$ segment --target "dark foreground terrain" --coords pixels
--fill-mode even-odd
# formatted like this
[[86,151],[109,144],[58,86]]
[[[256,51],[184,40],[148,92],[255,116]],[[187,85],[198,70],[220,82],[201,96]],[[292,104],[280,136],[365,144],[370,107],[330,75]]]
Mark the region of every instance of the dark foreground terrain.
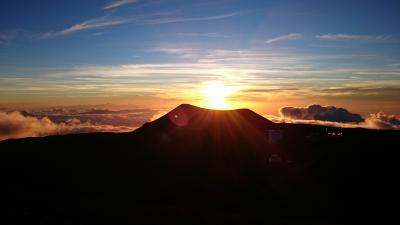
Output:
[[368,222],[384,224],[392,218],[397,207],[393,206],[395,189],[394,184],[397,178],[397,154],[400,137],[400,132],[335,128],[319,126],[288,124],[275,124],[249,110],[219,111],[207,110],[188,105],[181,105],[166,115],[130,133],[95,133],[0,141],[0,174],[1,178],[0,199],[1,212],[0,224],[240,224],[364,224]]

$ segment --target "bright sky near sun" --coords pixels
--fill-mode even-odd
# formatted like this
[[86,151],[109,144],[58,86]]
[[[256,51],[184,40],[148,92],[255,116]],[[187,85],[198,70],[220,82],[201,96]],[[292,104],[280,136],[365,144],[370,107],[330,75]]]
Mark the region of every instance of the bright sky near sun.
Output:
[[231,106],[232,102],[225,99],[235,90],[231,87],[223,84],[206,84],[203,88],[204,103],[203,103],[206,107],[210,108],[221,109],[231,108]]
[[45,0],[41,1],[7,0],[1,2],[0,13],[0,107],[67,105],[115,103],[152,107],[172,107],[184,102],[217,109],[248,107],[273,114],[280,107],[288,105],[305,105],[313,103],[339,105],[364,114],[383,110],[388,113],[400,115],[400,2],[393,0],[370,1],[358,0],[315,1],[263,0],[206,0],[202,1],[174,0],[131,0],[63,1]]

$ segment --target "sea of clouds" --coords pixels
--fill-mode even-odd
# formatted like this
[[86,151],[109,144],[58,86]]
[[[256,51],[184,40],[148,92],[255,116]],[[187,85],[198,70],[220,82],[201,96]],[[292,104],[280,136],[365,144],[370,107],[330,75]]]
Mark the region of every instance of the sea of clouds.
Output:
[[[143,108],[136,108],[112,109],[102,106],[97,107],[93,106],[89,107],[63,107],[29,110],[13,110],[5,108],[0,109],[0,140],[13,138],[34,137],[65,134],[76,133],[103,132],[127,132],[132,131],[144,124],[159,117],[163,114],[159,110],[155,110]],[[305,107],[291,107],[293,106],[282,107],[279,111],[279,116],[266,115],[265,117],[275,122],[298,123],[354,128],[359,127],[373,129],[400,129],[400,119],[393,115],[388,115],[382,112],[371,114],[367,117],[363,117],[359,114],[350,112],[348,109],[332,106],[325,106],[315,104]]]

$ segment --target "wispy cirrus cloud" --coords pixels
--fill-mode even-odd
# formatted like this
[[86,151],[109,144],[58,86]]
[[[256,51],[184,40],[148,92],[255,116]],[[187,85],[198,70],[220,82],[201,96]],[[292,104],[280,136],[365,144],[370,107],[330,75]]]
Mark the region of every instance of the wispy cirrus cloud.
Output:
[[234,12],[226,14],[214,15],[215,16],[197,17],[170,17],[160,18],[150,19],[146,19],[142,21],[142,24],[146,24],[155,25],[159,24],[176,23],[185,22],[202,21],[217,20],[229,18],[238,16],[243,14],[246,12],[240,11],[236,12]]
[[0,31],[0,45],[6,45],[15,41],[28,39],[33,39],[37,38],[39,34],[34,32],[22,29],[10,29],[12,30]]
[[103,17],[99,17],[101,18],[97,18],[89,20],[84,21],[67,28],[59,31],[49,32],[46,33],[42,35],[42,39],[53,38],[63,36],[82,31],[92,29],[107,27],[123,24],[125,24],[132,21],[132,19],[130,18],[117,18]]
[[303,38],[304,36],[303,34],[299,33],[292,33],[288,34],[280,36],[267,40],[266,43],[269,44],[275,42],[281,41],[294,40],[298,40]]
[[393,38],[392,36],[384,35],[365,35],[345,34],[320,34],[322,35],[317,35],[314,37],[320,40],[335,41],[345,40],[354,41],[386,41],[393,40]]
[[212,32],[210,33],[179,33],[175,34],[178,36],[189,37],[200,37],[217,38],[227,38],[230,36],[226,35],[225,35],[217,33]]
[[[295,102],[310,99],[314,101],[329,100],[330,104],[337,104],[344,99],[351,101],[362,101],[374,108],[373,112],[380,110],[395,114],[394,108],[399,109],[398,104],[399,83],[398,76],[400,72],[399,68],[385,67],[376,67],[372,68],[356,65],[350,67],[345,63],[349,60],[345,55],[325,54],[315,55],[302,54],[286,51],[274,51],[270,49],[209,49],[189,44],[160,44],[160,46],[143,52],[144,57],[158,52],[172,59],[171,62],[163,63],[144,64],[86,65],[64,68],[52,68],[36,70],[21,70],[18,76],[4,73],[0,79],[0,103],[6,103],[13,99],[30,99],[33,103],[44,97],[50,99],[63,99],[67,102],[102,101],[109,99],[117,102],[131,99],[135,104],[160,102],[164,104],[187,102],[195,103],[201,101],[202,97],[200,90],[210,81],[221,81],[240,89],[230,101],[239,102],[259,102],[267,100],[272,104],[278,105],[282,100]],[[336,60],[336,67],[327,67],[319,65],[320,60],[329,60],[333,57],[344,58],[344,64]],[[372,111],[363,108],[359,111],[365,115]],[[165,91],[164,85],[169,86],[169,92]],[[378,75],[381,80],[375,80]],[[144,95],[147,99],[142,101]],[[350,54],[350,58],[355,56]]]
[[102,9],[107,10],[116,8],[126,5],[136,3],[140,1],[138,0],[114,0]]
[[0,34],[0,45],[8,42],[11,40],[15,39],[15,37],[16,37],[14,32],[10,33],[11,32],[3,32],[1,33]]
[[[59,37],[75,33],[86,30],[102,28],[125,24],[129,23],[133,23],[139,25],[151,25],[173,23],[185,22],[198,21],[219,20],[236,16],[243,14],[245,12],[232,12],[234,13],[225,14],[203,17],[158,17],[133,17],[115,18],[106,16],[87,20],[64,29],[57,31],[53,31],[45,33],[40,36],[41,39],[46,39]],[[208,33],[203,35],[210,37],[221,37],[223,36],[216,33]],[[201,34],[193,33],[180,33],[184,35],[198,36]]]

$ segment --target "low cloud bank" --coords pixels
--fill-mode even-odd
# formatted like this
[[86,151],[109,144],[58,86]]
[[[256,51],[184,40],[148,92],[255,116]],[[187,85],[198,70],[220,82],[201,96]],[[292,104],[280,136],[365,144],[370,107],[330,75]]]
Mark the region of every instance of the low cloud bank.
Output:
[[371,116],[366,119],[367,128],[368,127],[379,129],[400,129],[400,119],[396,117],[393,115],[387,115],[381,112],[378,113],[369,115]]
[[33,137],[53,135],[60,134],[79,133],[98,132],[120,132],[133,130],[133,127],[107,125],[88,122],[82,122],[78,119],[69,119],[64,122],[56,123],[51,120],[47,117],[37,118],[38,117],[25,116],[17,111],[12,112],[0,112],[0,140],[12,138]]
[[340,108],[333,106],[323,106],[316,104],[305,107],[291,107],[289,106],[279,109],[280,117],[272,116],[265,116],[269,119],[275,122],[300,123],[305,124],[310,124],[352,128],[359,127],[373,129],[400,129],[400,119],[393,115],[388,115],[382,112],[372,114],[368,117],[364,118],[359,114],[350,112],[350,111],[344,108]]
[[364,122],[364,118],[360,114],[352,113],[347,110],[343,108],[338,108],[334,106],[323,106],[315,104],[309,106],[305,108],[301,107],[284,107],[280,109],[280,113],[283,117],[287,117],[292,119],[305,120],[312,120],[325,121],[334,122],[349,123],[347,122],[357,123]]
[[[146,109],[132,109],[114,110],[102,108],[57,108],[52,109],[29,111],[0,111],[0,140],[14,138],[33,137],[74,133],[103,132],[125,132],[132,131],[146,122],[153,120],[164,114],[154,110]],[[352,128],[358,127],[374,129],[400,129],[400,119],[393,115],[388,115],[381,112],[372,114],[365,118],[356,113],[353,113],[346,109],[333,106],[323,106],[314,104],[307,107],[285,107],[281,108],[279,117],[267,115],[266,117],[275,122],[299,123]]]
[[3,140],[12,138],[35,137],[53,135],[76,133],[103,132],[125,132],[132,131],[144,123],[149,121],[157,112],[153,110],[143,109],[130,109],[118,110],[83,108],[58,108],[56,109],[51,109],[31,111],[0,111],[0,140]]

